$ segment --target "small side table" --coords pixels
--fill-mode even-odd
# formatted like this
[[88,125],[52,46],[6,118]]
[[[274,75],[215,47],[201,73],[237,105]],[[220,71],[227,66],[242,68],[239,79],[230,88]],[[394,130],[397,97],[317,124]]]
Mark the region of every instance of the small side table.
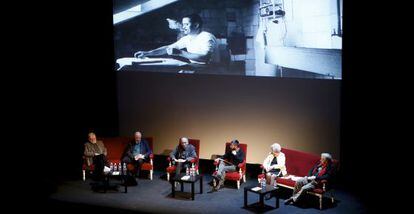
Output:
[[175,187],[174,183],[177,182],[179,182],[181,187],[181,191],[182,193],[184,189],[183,184],[186,183],[190,183],[191,185],[191,199],[194,200],[195,190],[195,184],[198,180],[200,184],[200,194],[203,194],[203,176],[201,175],[189,176],[191,177],[187,180],[182,180],[181,178],[186,175],[183,173],[173,177],[173,179],[171,179],[172,191],[172,197],[175,197]]
[[252,205],[248,205],[247,194],[249,192],[251,192],[259,195],[260,199],[259,200],[259,207],[263,209],[265,208],[264,200],[264,196],[267,194],[271,194],[275,195],[276,199],[275,208],[279,208],[279,196],[277,193],[278,187],[274,187],[270,185],[266,185],[266,187],[265,189],[261,189],[256,191],[252,190],[254,188],[258,186],[250,186],[244,187],[244,207],[247,208],[251,206]]

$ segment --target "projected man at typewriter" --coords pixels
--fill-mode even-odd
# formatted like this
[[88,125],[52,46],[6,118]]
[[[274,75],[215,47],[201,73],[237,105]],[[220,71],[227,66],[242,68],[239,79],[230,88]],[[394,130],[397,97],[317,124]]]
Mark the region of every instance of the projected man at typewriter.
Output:
[[139,51],[134,54],[134,57],[140,58],[158,56],[169,55],[174,57],[188,59],[191,63],[202,64],[207,64],[211,62],[213,55],[215,51],[216,43],[216,38],[211,33],[201,30],[203,23],[201,17],[197,14],[192,14],[183,17],[182,22],[182,26],[185,36],[180,39],[176,42],[170,45],[164,46],[153,50],[147,51]]

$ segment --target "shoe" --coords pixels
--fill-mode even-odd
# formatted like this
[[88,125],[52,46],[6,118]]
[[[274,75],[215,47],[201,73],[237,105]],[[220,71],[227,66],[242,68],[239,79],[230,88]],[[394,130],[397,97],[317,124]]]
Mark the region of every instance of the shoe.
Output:
[[216,187],[214,187],[209,191],[206,193],[211,193],[216,192],[218,191],[214,188]]
[[219,180],[219,181],[215,188],[217,192],[221,187],[222,185],[223,187],[224,181],[223,180]]
[[293,198],[288,198],[290,199],[286,199],[284,202],[285,205],[289,205],[293,204],[294,200],[293,202]]

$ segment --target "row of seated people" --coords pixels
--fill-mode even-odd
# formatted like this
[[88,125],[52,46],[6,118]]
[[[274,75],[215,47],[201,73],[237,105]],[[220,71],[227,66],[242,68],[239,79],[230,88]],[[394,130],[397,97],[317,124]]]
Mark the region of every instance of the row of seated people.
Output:
[[[213,188],[210,192],[218,191],[223,185],[225,179],[233,177],[232,175],[236,176],[237,186],[239,189],[241,177],[245,183],[246,147],[247,145],[240,144],[238,140],[233,140],[229,145],[229,149],[219,158],[215,159],[216,170],[213,175]],[[329,180],[333,172],[332,161],[332,156],[328,153],[322,153],[320,159],[309,171],[308,176],[303,177],[296,180],[292,197],[285,201],[286,204],[296,203],[303,194],[321,185],[321,183]],[[167,179],[169,180],[171,173],[179,174],[187,168],[195,165],[196,170],[198,173],[198,160],[199,142],[195,141],[190,144],[188,138],[182,137],[177,147],[173,150],[168,158],[169,166],[167,169]],[[128,164],[128,172],[131,176],[133,172],[138,176],[144,164],[152,160],[152,152],[146,140],[142,139],[142,133],[136,132],[134,136],[134,141],[128,143],[123,153],[122,162]],[[270,147],[271,151],[264,161],[262,166],[266,180],[272,185],[276,185],[276,181],[278,177],[283,177],[287,175],[286,164],[286,158],[279,144],[277,142]],[[85,145],[85,150],[84,155],[86,158],[87,165],[94,164],[93,176],[97,177],[101,176],[104,169],[109,164],[106,159],[107,151],[103,143],[96,140],[96,135],[90,132],[88,136],[88,141]],[[270,199],[273,195],[267,195],[265,199]],[[243,145],[244,149],[241,149],[241,145]]]
[[[213,191],[219,190],[223,185],[225,179],[230,180],[236,180],[238,189],[240,186],[240,180],[246,181],[245,176],[246,157],[245,153],[247,147],[246,143],[241,145],[238,140],[234,140],[227,146],[231,149],[226,150],[225,154],[215,160],[216,170],[213,175],[214,180]],[[152,162],[153,154],[148,142],[142,138],[141,132],[136,132],[134,136],[134,140],[128,143],[122,154],[121,163],[127,164],[127,175],[139,177],[141,170],[150,168],[152,171],[152,163],[149,167],[145,167],[148,162]],[[192,145],[187,137],[181,138],[177,147],[173,150],[168,158],[169,166],[167,169],[167,179],[170,180],[170,174],[180,174],[187,169],[193,166],[198,174],[198,162],[199,140],[191,140]],[[110,165],[107,156],[107,150],[102,141],[98,141],[95,133],[88,133],[88,140],[85,144],[84,154],[86,166],[84,167],[89,167],[93,166],[92,173],[93,180],[102,180],[104,176],[104,172],[108,170]],[[150,179],[152,179],[152,173],[150,173]]]

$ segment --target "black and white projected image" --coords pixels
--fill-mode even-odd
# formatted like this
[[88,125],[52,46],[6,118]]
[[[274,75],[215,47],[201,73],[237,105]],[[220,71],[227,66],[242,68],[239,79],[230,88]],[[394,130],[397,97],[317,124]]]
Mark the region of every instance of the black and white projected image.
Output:
[[321,0],[315,1],[301,0],[146,0],[113,0],[114,51],[116,70],[120,72],[125,71],[179,73],[194,74],[209,74],[320,79],[342,79],[342,39],[343,35],[342,20],[342,8],[343,0]]

